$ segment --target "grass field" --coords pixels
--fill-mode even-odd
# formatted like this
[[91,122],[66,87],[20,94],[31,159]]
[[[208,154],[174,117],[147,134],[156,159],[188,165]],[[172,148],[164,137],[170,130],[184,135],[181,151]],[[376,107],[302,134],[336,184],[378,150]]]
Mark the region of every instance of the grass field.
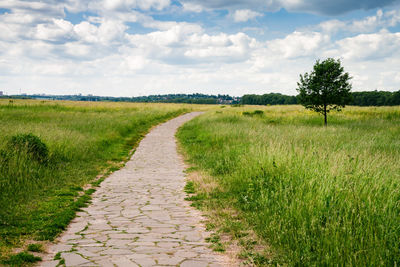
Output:
[[[331,113],[328,118],[328,127],[323,127],[323,118],[298,106],[272,106],[268,107],[226,107],[216,111],[211,111],[184,125],[178,133],[179,140],[193,169],[204,174],[205,179],[195,179],[186,187],[198,194],[190,198],[198,206],[221,217],[211,220],[211,225],[220,220],[219,232],[228,232],[244,244],[240,238],[248,234],[248,228],[252,229],[270,250],[252,259],[259,264],[275,263],[293,266],[395,266],[400,264],[400,107],[363,108],[347,107],[342,113]],[[226,216],[226,210],[235,209],[234,216]]]
[[[191,105],[163,104],[95,103],[85,102],[64,102],[17,100],[0,100],[0,254],[0,260],[7,260],[8,255],[17,247],[23,247],[26,240],[51,240],[64,229],[70,220],[75,216],[75,212],[89,200],[93,189],[84,190],[84,185],[92,182],[97,183],[95,179],[99,174],[119,168],[122,161],[126,160],[130,151],[150,128],[159,123],[177,116],[192,109]],[[39,159],[25,148],[18,145],[18,136],[30,133],[34,134],[44,143],[48,151],[44,159]],[[33,261],[30,255],[21,254],[18,258],[12,258],[9,264],[19,265],[20,261]]]
[[[95,186],[103,179],[99,176],[120,168],[142,136],[154,125],[194,109],[209,110],[205,114],[184,125],[177,135],[187,158],[198,176],[185,187],[196,207],[210,211],[216,216],[207,226],[219,232],[210,238],[215,250],[224,251],[219,234],[227,232],[243,246],[242,256],[260,265],[271,263],[293,265],[395,265],[400,263],[400,163],[400,107],[363,108],[349,107],[342,112],[329,114],[328,127],[323,127],[322,117],[299,106],[239,107],[178,105],[174,104],[151,104],[64,102],[20,100],[0,100],[0,262],[16,266],[39,259],[29,253],[42,250],[39,240],[52,240],[63,230],[81,207],[85,206],[94,190],[83,186],[91,183]],[[20,144],[21,134],[34,133],[46,147],[44,154],[33,154]],[[18,246],[22,253],[9,257]]]

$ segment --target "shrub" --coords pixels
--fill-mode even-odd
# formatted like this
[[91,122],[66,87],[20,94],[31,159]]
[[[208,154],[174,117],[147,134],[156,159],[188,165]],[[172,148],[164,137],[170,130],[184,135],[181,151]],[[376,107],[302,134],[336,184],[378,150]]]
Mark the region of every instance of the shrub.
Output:
[[42,244],[35,243],[37,244],[29,244],[27,248],[28,251],[35,252],[42,252],[43,250]]
[[11,148],[13,148],[15,152],[24,153],[25,153],[32,158],[40,162],[45,162],[48,158],[48,149],[45,143],[42,142],[40,138],[30,133],[28,134],[20,134],[12,136],[9,142],[10,149]]
[[250,112],[246,111],[242,113],[242,115],[247,116],[251,116],[258,115],[256,116],[261,116],[265,113],[261,110],[256,110],[252,112]]

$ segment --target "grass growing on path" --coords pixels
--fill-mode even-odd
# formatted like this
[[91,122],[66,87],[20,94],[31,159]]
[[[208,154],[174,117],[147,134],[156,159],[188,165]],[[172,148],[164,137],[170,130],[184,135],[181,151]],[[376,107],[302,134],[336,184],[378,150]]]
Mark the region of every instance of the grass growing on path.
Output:
[[[0,100],[0,261],[15,248],[23,245],[23,241],[28,239],[43,240],[51,240],[62,231],[80,208],[88,201],[93,190],[83,190],[84,185],[93,181],[98,174],[128,158],[129,152],[152,126],[177,116],[191,109],[190,105],[159,104],[100,103],[36,101]],[[32,136],[22,135],[31,133],[38,138],[47,148],[40,147],[43,159],[36,158],[20,144],[26,139],[33,140]]]
[[391,266],[400,264],[400,107],[364,108],[348,107],[341,113],[330,113],[330,125],[324,128],[322,118],[298,106],[233,107],[207,113],[185,124],[177,134],[190,162],[213,177],[216,184],[211,192],[199,192],[199,199],[209,200],[208,205],[217,210],[232,207],[238,211],[238,216],[272,247],[275,262],[291,265],[321,266],[330,265],[374,266],[378,265]]

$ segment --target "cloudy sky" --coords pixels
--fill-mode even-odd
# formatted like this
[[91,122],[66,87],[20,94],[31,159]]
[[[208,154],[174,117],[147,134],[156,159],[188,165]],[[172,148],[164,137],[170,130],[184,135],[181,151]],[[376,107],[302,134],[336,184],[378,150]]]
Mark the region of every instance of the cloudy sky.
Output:
[[328,57],[340,58],[345,68],[353,77],[353,90],[400,90],[400,0],[188,0],[46,0],[36,1],[14,0],[0,0],[0,90],[8,93],[85,94],[123,96],[133,96],[170,93],[224,93],[239,96],[249,93],[262,93],[277,92],[295,95],[299,74],[310,70],[316,59],[324,59]]

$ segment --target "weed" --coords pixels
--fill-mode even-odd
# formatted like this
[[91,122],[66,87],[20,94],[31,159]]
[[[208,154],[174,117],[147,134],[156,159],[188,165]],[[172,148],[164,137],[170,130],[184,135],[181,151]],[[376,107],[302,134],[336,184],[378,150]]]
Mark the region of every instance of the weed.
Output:
[[219,252],[223,252],[225,251],[225,247],[224,246],[221,242],[220,237],[218,234],[215,233],[210,236],[211,237],[206,238],[206,241],[212,243],[211,246],[211,248],[215,251]]
[[36,136],[31,133],[27,134],[19,134],[12,136],[9,142],[9,145],[10,149],[13,149],[18,152],[22,153],[26,153],[34,159],[39,161],[41,162],[45,162],[48,158],[48,149],[45,143],[42,142],[40,138]]
[[275,265],[273,260],[267,258],[263,255],[259,253],[255,253],[246,251],[244,251],[239,254],[239,258],[244,259],[246,259],[247,260],[243,263],[247,265],[264,266]]
[[56,260],[60,260],[61,258],[61,252],[57,252],[53,259]]
[[194,183],[191,181],[187,181],[186,186],[185,184],[184,191],[188,194],[194,194],[195,192]]
[[41,252],[43,251],[43,247],[42,244],[37,243],[35,244],[29,244],[27,248],[28,251],[35,252]]
[[206,230],[209,231],[213,230],[214,228],[215,230],[215,226],[216,227],[214,223],[206,223],[205,227],[206,225]]

